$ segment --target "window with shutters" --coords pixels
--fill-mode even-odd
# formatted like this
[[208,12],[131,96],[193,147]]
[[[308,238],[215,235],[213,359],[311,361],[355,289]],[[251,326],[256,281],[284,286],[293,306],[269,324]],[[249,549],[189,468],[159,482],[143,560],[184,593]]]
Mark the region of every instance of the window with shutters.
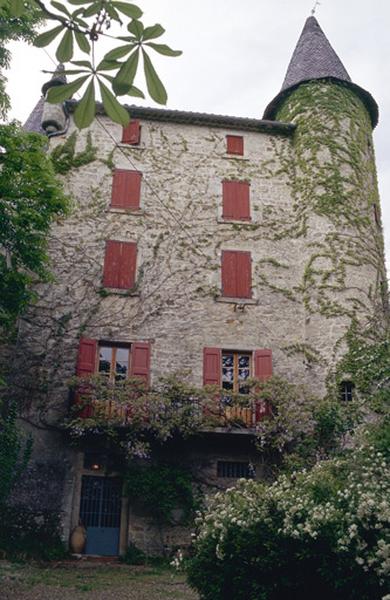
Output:
[[244,140],[243,136],[231,135],[227,135],[226,138],[226,150],[228,154],[241,155],[245,154],[244,153]]
[[133,145],[138,145],[140,142],[141,132],[141,128],[139,120],[131,119],[128,125],[122,129],[122,143]]
[[150,346],[149,342],[140,342],[124,343],[101,341],[85,338],[80,338],[76,374],[80,377],[89,376],[98,373],[109,378],[113,381],[119,381],[129,377],[140,377],[149,382],[150,358]]
[[222,182],[222,200],[223,198],[222,215],[223,219],[228,220],[242,220],[247,221],[251,220],[250,211],[250,185],[248,182],[236,181],[225,181]]
[[234,392],[242,394],[247,394],[249,390],[245,383],[251,377],[252,365],[252,353],[245,353],[229,351],[222,351],[222,359],[221,366],[222,370],[221,374],[222,388]]
[[133,242],[124,242],[112,240],[107,240],[105,250],[103,278],[103,283],[104,287],[118,289],[132,289],[135,284],[136,274],[137,244]]
[[251,266],[251,252],[241,251],[222,250],[221,264],[222,296],[229,298],[252,298]]
[[111,201],[111,207],[116,209],[139,210],[140,206],[141,185],[142,173],[134,170],[115,169],[113,175]]

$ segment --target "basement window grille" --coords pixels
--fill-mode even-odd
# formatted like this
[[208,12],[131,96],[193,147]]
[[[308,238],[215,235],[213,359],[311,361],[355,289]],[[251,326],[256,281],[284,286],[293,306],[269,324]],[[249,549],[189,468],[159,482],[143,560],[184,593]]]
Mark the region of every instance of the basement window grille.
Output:
[[223,478],[240,478],[253,479],[255,475],[255,469],[252,463],[245,462],[219,461],[217,461],[217,476]]

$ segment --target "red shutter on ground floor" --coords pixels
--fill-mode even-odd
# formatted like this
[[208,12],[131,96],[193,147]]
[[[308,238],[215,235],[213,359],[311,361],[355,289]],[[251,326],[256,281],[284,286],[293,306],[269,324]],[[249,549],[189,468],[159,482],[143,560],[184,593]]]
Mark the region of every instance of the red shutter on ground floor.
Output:
[[242,155],[244,154],[244,141],[243,136],[229,135],[226,136],[227,153],[231,154]]
[[103,287],[123,289],[129,289],[133,288],[135,284],[136,274],[137,246],[135,242],[123,242],[112,240],[107,240],[106,243],[104,264],[103,281]]
[[122,135],[122,143],[126,143],[132,145],[139,145],[140,141],[141,128],[139,120],[132,119],[127,126],[123,128]]
[[213,348],[209,347],[204,349],[203,354],[203,385],[215,385],[219,387],[221,386],[221,371],[222,367],[221,350],[220,348]]
[[119,169],[114,169],[112,185],[111,205],[113,208],[134,209],[132,210],[139,209],[140,205],[140,198],[142,173],[138,171]]
[[231,220],[250,220],[250,186],[248,182],[232,181],[223,181],[223,211],[222,215],[224,219]]
[[131,365],[130,372],[131,376],[135,377],[139,377],[145,380],[145,381],[149,386],[150,376],[150,356],[151,352],[150,343],[146,342],[135,342],[131,347]]
[[224,297],[241,298],[251,298],[252,294],[251,289],[252,284],[251,279],[251,252],[223,250],[222,253],[221,276],[222,282],[222,294]]

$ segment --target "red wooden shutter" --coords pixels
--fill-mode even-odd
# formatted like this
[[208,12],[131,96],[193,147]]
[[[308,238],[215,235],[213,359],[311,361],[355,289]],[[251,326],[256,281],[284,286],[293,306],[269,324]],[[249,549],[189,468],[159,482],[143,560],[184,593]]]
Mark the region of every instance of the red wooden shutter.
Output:
[[135,285],[136,271],[137,245],[133,242],[123,242],[111,240],[106,240],[106,247],[104,264],[103,283],[104,287],[123,289],[130,289]]
[[141,129],[139,120],[132,119],[127,126],[123,128],[122,135],[122,143],[125,143],[133,145],[138,145],[140,142],[140,135]]
[[231,154],[242,155],[244,154],[244,141],[242,136],[231,135],[227,135],[226,137],[227,147],[227,153]]
[[94,373],[96,369],[97,341],[92,339],[85,338],[81,338],[79,344],[78,357],[77,359],[76,374],[78,377],[87,376]]
[[226,297],[241,298],[251,298],[251,252],[235,251],[227,251],[222,251],[222,263],[221,267],[222,273],[222,295]]
[[265,381],[272,376],[272,349],[261,349],[255,351],[254,357],[255,377],[263,381]]
[[120,260],[119,273],[118,288],[125,289],[130,289],[134,287],[136,276],[136,269],[137,247],[136,243],[130,242],[121,242],[121,255]]
[[251,252],[236,252],[236,295],[239,298],[251,298],[252,294],[251,289],[252,282],[251,281]]
[[217,385],[219,388],[221,385],[221,367],[222,369],[221,348],[204,348],[203,355],[203,385]]
[[150,344],[147,342],[135,342],[131,348],[131,367],[130,372],[131,376],[143,378],[147,384],[149,384],[150,376]]
[[112,188],[111,205],[113,208],[134,209],[139,209],[140,205],[140,198],[142,173],[138,171],[119,169],[115,169],[113,176]]
[[[96,369],[97,349],[97,341],[92,339],[85,338],[81,338],[79,342],[79,346],[76,370],[76,375],[79,377],[87,377],[95,373]],[[88,404],[78,411],[78,416],[81,418],[87,418],[92,416],[93,412],[93,406]],[[76,405],[81,403],[80,395],[84,395],[88,394],[88,386],[80,386],[76,392],[74,397],[74,401]]]
[[223,219],[250,220],[250,207],[249,192],[250,188],[249,183],[236,181],[223,181]]
[[119,279],[121,255],[121,248],[122,242],[110,240],[106,241],[104,264],[103,281],[103,285],[106,287],[115,288],[119,288]]

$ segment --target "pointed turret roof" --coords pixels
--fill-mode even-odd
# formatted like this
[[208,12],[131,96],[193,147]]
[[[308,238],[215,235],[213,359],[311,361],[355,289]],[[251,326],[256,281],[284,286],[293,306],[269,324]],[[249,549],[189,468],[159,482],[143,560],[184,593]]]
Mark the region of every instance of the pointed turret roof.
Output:
[[341,82],[355,91],[364,103],[370,114],[373,126],[378,122],[378,108],[376,102],[369,93],[353,83],[347,71],[322,30],[315,16],[310,16],[306,21],[300,37],[294,51],[280,92],[267,107],[264,114],[264,119],[273,119],[276,112],[282,100],[301,83],[321,79],[326,79]]

